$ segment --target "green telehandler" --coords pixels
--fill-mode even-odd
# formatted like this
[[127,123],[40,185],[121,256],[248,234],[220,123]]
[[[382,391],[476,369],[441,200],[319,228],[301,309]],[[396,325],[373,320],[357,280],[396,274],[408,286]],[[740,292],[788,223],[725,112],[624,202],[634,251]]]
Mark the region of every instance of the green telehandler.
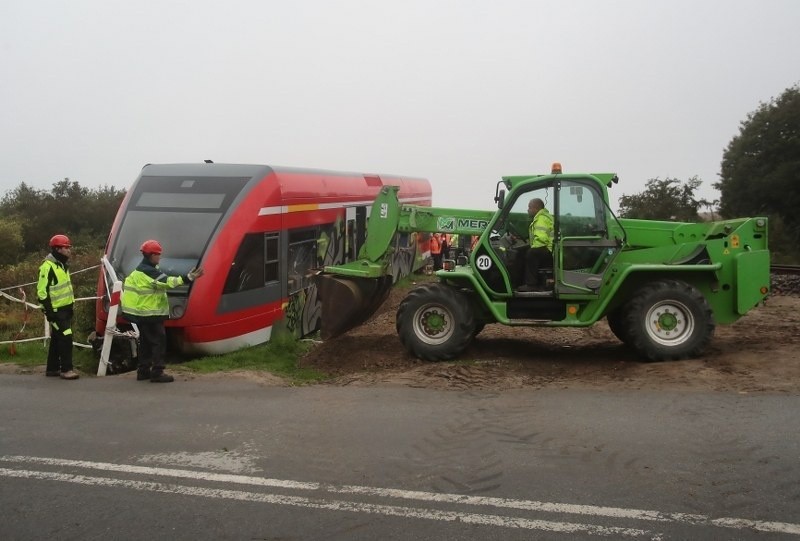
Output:
[[[447,233],[479,237],[474,245],[435,273],[438,280],[412,289],[398,307],[396,326],[400,341],[410,353],[423,360],[448,360],[459,356],[486,324],[497,323],[513,326],[588,327],[605,317],[613,334],[648,361],[680,360],[700,355],[710,343],[716,324],[731,324],[763,301],[769,292],[770,275],[766,217],[695,223],[626,219],[616,217],[608,203],[608,189],[619,180],[614,173],[564,174],[555,163],[551,174],[502,177],[495,190],[496,211],[448,209],[398,204],[397,188],[385,185],[372,205],[366,240],[356,262],[326,267],[317,277],[322,307],[322,336],[329,339],[365,321],[384,301],[392,284],[392,239],[399,233]],[[528,241],[528,201],[540,198],[554,217],[552,264],[538,270],[546,291],[520,291],[524,270],[524,251]]]

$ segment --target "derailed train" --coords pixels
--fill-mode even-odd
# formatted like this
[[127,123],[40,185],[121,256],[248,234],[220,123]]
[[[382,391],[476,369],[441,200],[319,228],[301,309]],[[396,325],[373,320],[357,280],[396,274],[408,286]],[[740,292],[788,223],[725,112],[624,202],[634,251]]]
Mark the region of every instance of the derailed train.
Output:
[[[103,338],[109,313],[111,285],[131,272],[141,260],[140,245],[147,239],[158,239],[165,250],[159,267],[167,274],[184,274],[194,266],[202,266],[207,274],[195,283],[169,291],[170,319],[166,322],[169,350],[190,354],[220,354],[269,341],[275,324],[282,320],[289,331],[299,338],[319,330],[321,307],[313,277],[314,269],[355,260],[365,240],[366,224],[373,200],[384,185],[398,186],[401,201],[430,207],[432,189],[427,179],[258,165],[202,163],[188,164],[146,165],[124,198],[109,235],[97,288],[96,344]],[[396,249],[391,262],[393,281],[422,267],[429,255],[427,234],[403,233],[392,239]],[[118,327],[124,328],[126,323],[120,318]]]

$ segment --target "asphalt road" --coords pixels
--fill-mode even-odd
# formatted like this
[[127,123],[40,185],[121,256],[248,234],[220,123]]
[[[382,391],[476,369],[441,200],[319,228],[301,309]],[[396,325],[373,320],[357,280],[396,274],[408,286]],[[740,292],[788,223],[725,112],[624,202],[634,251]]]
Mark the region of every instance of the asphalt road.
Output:
[[0,539],[482,539],[800,539],[800,396],[788,395],[639,391],[518,390],[503,392],[456,392],[393,387],[272,387],[239,380],[209,379],[153,384],[118,376],[67,381],[30,375],[0,375]]

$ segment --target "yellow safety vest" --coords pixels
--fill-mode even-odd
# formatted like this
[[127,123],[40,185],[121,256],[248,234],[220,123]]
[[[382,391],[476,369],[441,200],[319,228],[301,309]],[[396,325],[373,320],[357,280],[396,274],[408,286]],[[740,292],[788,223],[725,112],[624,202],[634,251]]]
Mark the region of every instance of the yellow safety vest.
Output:
[[[71,306],[74,302],[74,295],[69,272],[64,265],[57,261],[53,255],[49,254],[45,259],[39,269],[37,288],[37,297],[41,302],[49,298],[51,308],[55,311],[60,308]],[[51,283],[51,276],[54,276],[55,282]]]
[[529,237],[531,248],[546,247],[552,252],[553,247],[554,227],[554,222],[553,217],[546,208],[541,208],[534,217],[530,225],[529,232]]
[[[139,270],[134,270],[124,281],[121,303],[123,313],[137,317],[152,317],[169,318],[169,304],[166,290],[183,285],[183,278],[179,276],[169,276],[162,274],[156,279]],[[159,279],[166,277],[166,281],[159,281]]]

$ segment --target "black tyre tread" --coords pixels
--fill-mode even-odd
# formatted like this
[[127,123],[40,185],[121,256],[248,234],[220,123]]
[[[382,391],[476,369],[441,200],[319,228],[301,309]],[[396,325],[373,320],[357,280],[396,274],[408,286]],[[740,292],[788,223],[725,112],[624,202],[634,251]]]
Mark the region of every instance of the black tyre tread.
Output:
[[[704,296],[690,284],[677,280],[659,280],[642,288],[626,303],[623,318],[625,332],[629,339],[628,345],[637,351],[650,361],[670,361],[696,357],[703,353],[712,338],[715,328],[712,310]],[[679,300],[693,312],[695,323],[695,330],[692,336],[686,341],[673,347],[666,346],[653,342],[648,335],[645,328],[645,314],[654,303],[670,298]]]
[[630,338],[624,317],[626,306],[624,305],[606,314],[607,323],[612,333],[622,342],[627,345],[630,340]]
[[[454,288],[440,283],[429,283],[411,290],[399,306],[396,318],[396,327],[401,343],[411,354],[423,360],[430,361],[440,361],[453,359],[465,350],[474,337],[474,331],[476,324],[472,308],[466,296]],[[428,344],[420,340],[415,334],[413,320],[415,312],[422,306],[432,303],[439,304],[450,311],[455,322],[452,336],[445,342],[436,345]]]

